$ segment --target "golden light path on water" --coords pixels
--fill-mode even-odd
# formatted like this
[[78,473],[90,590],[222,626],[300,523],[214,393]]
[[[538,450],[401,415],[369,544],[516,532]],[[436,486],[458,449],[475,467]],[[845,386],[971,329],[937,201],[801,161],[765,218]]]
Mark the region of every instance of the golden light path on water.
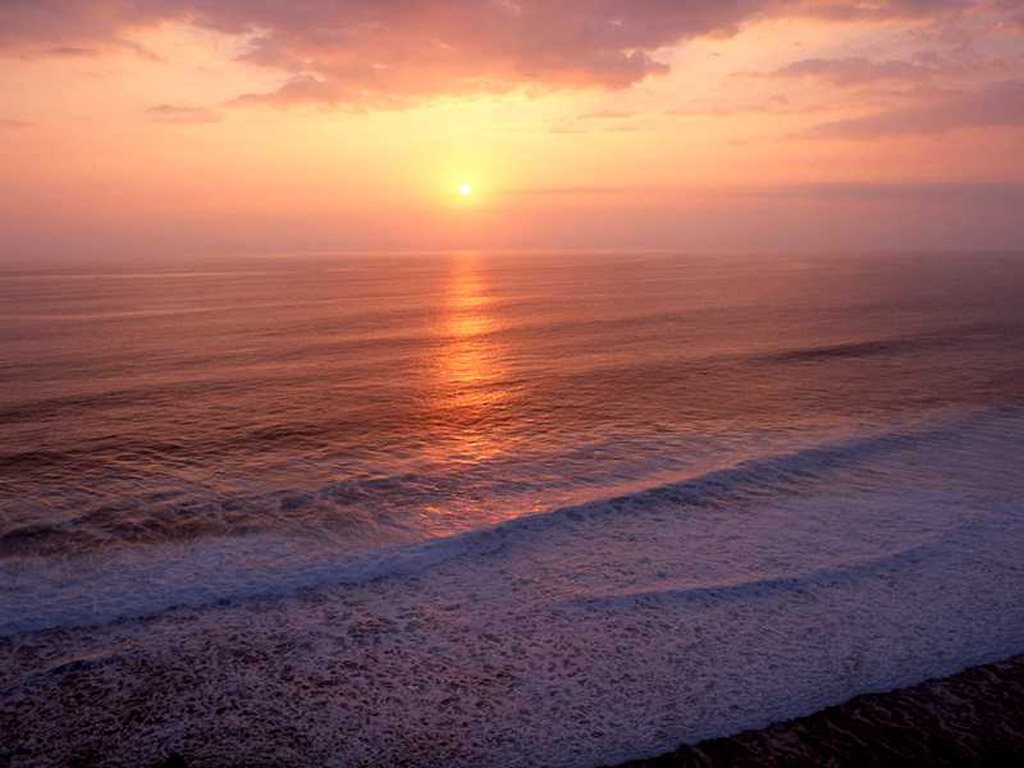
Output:
[[[434,366],[437,379],[432,406],[435,418],[444,421],[443,428],[436,432],[442,437],[432,451],[436,457],[454,467],[470,468],[499,456],[508,449],[499,433],[494,430],[494,411],[503,407],[513,394],[505,384],[507,351],[496,337],[498,326],[494,313],[493,287],[487,280],[484,258],[473,251],[452,254],[443,308],[444,315],[439,327],[439,343]],[[443,509],[432,507],[424,511],[427,515],[445,518],[450,513]]]

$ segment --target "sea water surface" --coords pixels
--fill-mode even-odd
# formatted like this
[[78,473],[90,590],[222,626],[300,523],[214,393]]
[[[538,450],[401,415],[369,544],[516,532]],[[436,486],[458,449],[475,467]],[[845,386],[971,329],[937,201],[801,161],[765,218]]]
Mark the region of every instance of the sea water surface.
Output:
[[[604,724],[559,731],[535,722],[529,736],[490,739],[499,716],[522,725],[541,714],[491,712],[490,726],[466,720],[465,764],[586,764],[671,747],[680,740],[722,734],[856,695],[1024,651],[1024,254],[701,255],[666,253],[458,253],[219,258],[148,267],[145,260],[96,268],[5,272],[0,283],[0,636],[95,627],[170,612],[246,626],[246,604],[269,599],[298,635],[323,621],[303,613],[309,594],[333,595],[382,612],[427,611],[433,618],[387,635],[411,664],[455,625],[504,638],[535,663],[525,674],[535,697],[570,691]],[[620,665],[627,658],[654,704],[630,705]],[[369,730],[353,763],[389,759]],[[455,655],[444,668],[463,676],[486,662]],[[568,676],[566,641],[575,637],[577,668]],[[508,690],[484,707],[512,706]]]

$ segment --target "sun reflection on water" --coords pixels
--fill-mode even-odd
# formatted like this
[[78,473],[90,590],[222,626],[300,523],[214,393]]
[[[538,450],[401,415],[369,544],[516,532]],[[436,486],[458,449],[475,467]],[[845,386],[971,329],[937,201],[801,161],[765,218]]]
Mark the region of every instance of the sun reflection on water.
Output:
[[498,328],[494,314],[494,300],[479,255],[470,252],[453,255],[447,294],[444,304],[443,337],[438,357],[438,405],[447,421],[445,446],[439,446],[451,460],[472,463],[492,457],[501,452],[501,440],[495,433],[496,410],[510,397],[503,368],[504,351],[496,335]]

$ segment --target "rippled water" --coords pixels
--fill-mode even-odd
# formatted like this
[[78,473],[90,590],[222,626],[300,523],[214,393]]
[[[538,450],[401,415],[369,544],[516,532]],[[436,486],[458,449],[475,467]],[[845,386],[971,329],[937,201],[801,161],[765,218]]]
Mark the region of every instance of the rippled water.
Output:
[[287,548],[286,562],[303,547],[331,560],[458,534],[512,519],[687,481],[740,463],[928,426],[951,418],[1024,404],[1024,260],[990,255],[716,256],[634,253],[611,254],[459,253],[388,256],[326,256],[204,261],[169,269],[130,265],[91,270],[7,273],[0,285],[0,554],[23,580],[36,564],[75,554],[110,563],[162,545],[232,547],[262,535]]
[[904,686],[1024,652],[1024,258],[977,255],[745,256],[463,253],[216,260],[183,267],[5,274],[0,287],[0,706],[0,752],[45,766],[99,759],[109,765],[154,765],[176,750],[196,764],[527,766],[589,768],[803,715],[862,693]]

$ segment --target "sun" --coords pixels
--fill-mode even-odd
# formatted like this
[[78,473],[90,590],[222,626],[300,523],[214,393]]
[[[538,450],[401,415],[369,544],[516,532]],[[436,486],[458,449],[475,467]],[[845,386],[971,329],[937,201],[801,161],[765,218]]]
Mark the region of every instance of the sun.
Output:
[[473,191],[472,185],[468,183],[461,183],[458,188],[459,194],[464,197],[468,197],[472,195]]

